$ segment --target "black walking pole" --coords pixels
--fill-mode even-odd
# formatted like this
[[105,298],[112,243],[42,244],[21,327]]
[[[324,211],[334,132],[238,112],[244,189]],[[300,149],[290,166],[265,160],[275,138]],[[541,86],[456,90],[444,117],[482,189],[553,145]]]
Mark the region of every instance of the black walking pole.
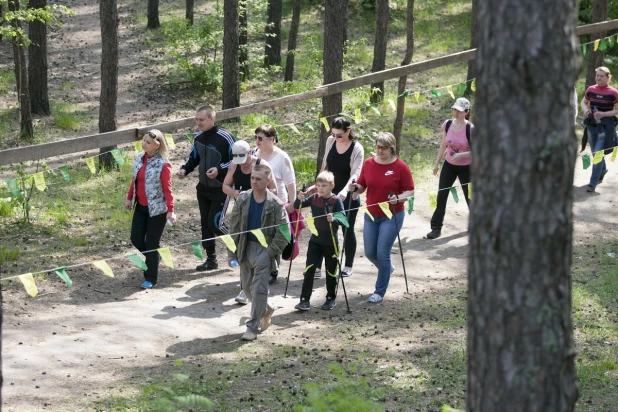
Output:
[[[347,296],[345,285],[343,278],[338,274],[336,274],[338,280],[340,278],[341,280],[348,313],[351,313]],[[337,254],[337,248],[338,250],[337,244],[335,240],[334,234],[332,226],[332,222],[328,222],[334,249],[335,250],[335,254]],[[327,216],[329,213],[327,206],[326,208],[325,206],[325,211]],[[328,270],[326,270],[326,276],[330,276],[332,275],[328,273]],[[325,215],[325,219],[327,218]]]
[[[284,294],[284,298],[287,298],[287,293],[290,276],[291,272],[292,262],[295,259],[292,257],[293,253],[293,245],[292,248],[292,252],[290,256],[290,263],[287,277],[285,290]],[[292,242],[296,242],[297,240],[295,236],[296,235],[298,234],[298,228],[300,220],[300,212],[301,208],[299,204],[299,206],[297,216],[296,227],[293,233],[292,234]],[[303,184],[302,192],[305,192],[306,188],[306,184]]]
[[[395,219],[397,234],[397,236],[399,247],[402,263],[404,273],[404,277],[406,286],[406,293],[410,294],[409,293],[408,285],[407,276],[403,254],[402,249],[400,237],[398,226],[398,220],[396,216],[396,212],[394,212],[393,215]],[[390,196],[393,196],[393,193],[391,191]],[[390,207],[390,201],[389,203],[389,209]]]
[[[341,278],[341,271],[346,242],[346,241],[350,228],[346,228],[345,233],[343,237],[343,242],[341,250],[341,254],[339,262],[339,274]],[[352,197],[352,193],[348,192],[349,199],[348,200],[348,207],[347,211],[348,213],[346,217],[347,218],[351,209]],[[356,181],[354,178],[352,182],[353,185]],[[337,289],[338,291],[339,280],[337,283]]]

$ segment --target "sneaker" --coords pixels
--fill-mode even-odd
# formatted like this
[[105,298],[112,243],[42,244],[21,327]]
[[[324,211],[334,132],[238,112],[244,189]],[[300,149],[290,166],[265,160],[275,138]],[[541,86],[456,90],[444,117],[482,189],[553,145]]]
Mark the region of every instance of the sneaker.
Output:
[[301,300],[299,304],[295,305],[295,309],[303,311],[307,311],[311,309],[311,306],[309,301],[307,300]]
[[601,184],[602,183],[604,178],[608,171],[607,168],[601,175],[598,181],[598,184]]
[[277,282],[278,277],[277,273],[271,273],[271,277],[268,282],[271,285]]
[[587,192],[595,192],[595,187],[590,185],[588,185],[587,190]]
[[199,271],[208,271],[218,269],[218,262],[216,258],[214,259],[208,258],[205,262],[197,266],[196,265],[196,270]]
[[426,238],[429,239],[435,239],[441,236],[441,230],[439,229],[434,229],[426,235]]
[[266,330],[270,326],[271,322],[271,318],[275,310],[275,308],[269,304],[267,304],[267,307],[260,321],[260,328],[262,332]]
[[322,268],[316,268],[314,275],[314,278],[317,279],[321,278],[323,277]]
[[336,300],[331,298],[327,297],[325,303],[321,305],[321,309],[324,310],[333,310],[336,306]]
[[383,301],[383,297],[379,295],[374,293],[373,295],[368,298],[368,302],[373,303],[378,303]]
[[241,336],[241,340],[248,341],[252,341],[256,339],[257,337],[257,333],[248,328],[247,328],[246,332]]
[[343,267],[345,268],[341,271],[341,277],[347,277],[351,276],[353,272],[352,268],[347,267]]
[[149,281],[145,281],[141,284],[141,288],[146,289],[151,289],[156,285]]
[[241,290],[237,297],[235,297],[235,301],[240,304],[245,305],[249,303],[249,300],[244,291]]

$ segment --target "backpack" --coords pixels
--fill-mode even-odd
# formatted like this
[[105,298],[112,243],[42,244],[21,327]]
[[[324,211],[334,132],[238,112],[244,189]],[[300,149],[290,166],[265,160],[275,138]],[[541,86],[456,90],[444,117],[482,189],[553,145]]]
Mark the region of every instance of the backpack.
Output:
[[[471,133],[471,123],[468,121],[466,124],[466,135],[468,142],[469,146],[471,147],[470,137]],[[448,133],[448,131],[453,121],[452,119],[448,119],[445,126],[445,133]]]

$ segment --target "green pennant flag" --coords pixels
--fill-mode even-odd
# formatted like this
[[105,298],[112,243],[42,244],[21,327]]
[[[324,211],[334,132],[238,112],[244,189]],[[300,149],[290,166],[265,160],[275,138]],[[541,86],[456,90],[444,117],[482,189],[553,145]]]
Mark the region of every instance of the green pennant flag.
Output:
[[54,272],[65,282],[68,287],[72,287],[72,280],[71,280],[66,272],[65,267],[63,267],[65,266],[54,269]]
[[408,205],[408,214],[411,215],[414,209],[414,196],[410,196],[407,201]]
[[288,223],[283,223],[278,226],[280,231],[289,243],[292,239]]
[[603,51],[607,49],[607,41],[604,39],[603,39],[600,44],[598,49],[601,51]]
[[111,152],[112,155],[114,159],[119,166],[123,166],[125,162],[125,160],[120,149],[113,149]]
[[340,212],[335,212],[333,213],[333,217],[339,222],[347,228],[349,228],[349,223],[344,213],[339,211]]
[[457,91],[459,94],[463,94],[466,90],[466,83],[459,83],[457,87]]
[[607,41],[608,43],[608,45],[611,49],[614,45],[614,40],[613,36],[609,36],[611,37],[608,37]]
[[583,56],[586,56],[587,54],[587,45],[585,44],[582,45],[582,50]]
[[308,120],[304,122],[303,125],[308,128],[312,131],[315,131],[315,128],[314,128],[309,120]]
[[432,95],[436,97],[437,97],[441,96],[441,92],[437,91],[439,90],[432,89],[431,92]]
[[198,259],[203,260],[203,253],[200,240],[195,242],[192,242],[191,245],[193,249],[195,255]]
[[379,110],[378,109],[376,104],[370,104],[369,107],[371,109],[379,116],[381,116],[381,114]]
[[12,179],[6,182],[6,183],[8,187],[11,194],[15,197],[19,196],[21,192],[19,186],[17,179]]
[[188,133],[184,136],[186,136],[191,145],[193,145],[194,137],[195,136],[191,133]]
[[455,202],[456,203],[458,203],[459,199],[457,192],[456,187],[452,187],[451,186],[450,191]]
[[136,266],[144,271],[148,269],[146,264],[142,258],[136,254],[130,254],[126,256],[126,257],[133,262]]
[[403,94],[401,94],[405,97],[409,96],[409,95],[411,91],[409,90],[405,90]]
[[590,157],[588,154],[584,154],[582,157],[583,168],[584,170],[590,167],[591,161],[590,162]]
[[68,169],[69,168],[65,165],[62,165],[58,167],[58,169],[64,178],[67,182],[70,182],[70,175]]

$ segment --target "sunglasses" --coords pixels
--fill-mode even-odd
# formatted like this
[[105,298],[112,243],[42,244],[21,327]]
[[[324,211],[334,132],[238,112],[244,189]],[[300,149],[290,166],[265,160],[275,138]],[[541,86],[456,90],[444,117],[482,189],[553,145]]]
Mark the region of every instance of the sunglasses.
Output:
[[156,140],[157,139],[157,135],[153,132],[152,131],[148,131],[148,136],[151,137],[151,138]]
[[237,157],[242,158],[246,157],[247,154],[246,153],[244,154],[232,154],[231,156],[232,158],[236,158]]
[[386,150],[391,149],[389,148],[391,147],[387,146],[376,145],[376,149],[381,150]]
[[267,140],[271,138],[269,137],[265,137],[257,135],[254,135],[254,138],[260,141]]
[[335,138],[342,138],[345,134],[346,133],[340,134],[331,133],[331,136]]

